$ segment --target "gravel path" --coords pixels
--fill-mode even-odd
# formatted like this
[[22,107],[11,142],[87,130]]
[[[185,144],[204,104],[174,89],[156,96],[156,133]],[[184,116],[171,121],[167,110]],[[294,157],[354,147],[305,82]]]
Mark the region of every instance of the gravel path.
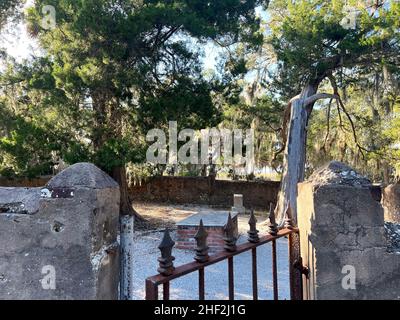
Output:
[[[134,264],[135,274],[135,279],[134,288],[135,294],[134,299],[143,300],[145,296],[145,279],[150,276],[157,274],[159,250],[157,248],[162,236],[162,232],[143,232],[135,235],[135,245],[136,259]],[[223,261],[214,265],[210,266],[205,269],[205,278],[206,300],[221,299],[228,299],[227,261]],[[251,252],[247,252],[234,257],[235,283],[235,299],[240,300],[252,299],[251,256]],[[258,248],[258,275],[259,299],[272,299],[273,294],[272,290],[271,245],[267,244]],[[198,276],[196,272],[177,279],[171,282],[171,300],[185,300],[198,299]],[[289,299],[288,255],[287,239],[279,239],[277,243],[279,294],[279,299]],[[194,254],[192,251],[173,249],[173,254],[176,258],[174,264],[177,266],[193,261]],[[245,236],[241,236],[238,243],[242,243],[247,240]],[[177,237],[174,231],[170,234],[174,240]]]

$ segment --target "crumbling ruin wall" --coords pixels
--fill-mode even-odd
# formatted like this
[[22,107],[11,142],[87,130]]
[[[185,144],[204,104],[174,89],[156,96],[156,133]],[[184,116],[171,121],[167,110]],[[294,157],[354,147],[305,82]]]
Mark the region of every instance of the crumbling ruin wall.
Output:
[[386,226],[388,241],[388,247],[390,252],[396,252],[400,253],[400,184],[394,184],[390,185],[383,189],[382,196],[382,202],[384,210],[385,228]]
[[400,223],[400,185],[399,183],[397,184],[389,185],[383,190],[383,194],[382,201],[384,207],[385,221],[393,223]]
[[130,193],[134,201],[144,201],[165,202],[181,204],[192,203],[229,208],[233,206],[233,194],[242,194],[245,208],[253,209],[268,210],[271,203],[276,205],[280,182],[276,181],[242,181],[216,180],[210,177],[177,177],[161,176],[152,178],[140,185],[135,185],[130,188]]
[[118,299],[119,264],[119,252],[117,239],[119,210],[119,186],[110,177],[92,164],[82,163],[71,166],[49,181],[45,188],[0,188],[0,299]]
[[304,280],[304,299],[400,299],[400,255],[394,250],[389,249],[388,230],[385,225],[383,208],[380,202],[371,194],[371,185],[369,181],[344,164],[337,162],[331,162],[313,174],[307,182],[299,184],[298,209],[298,216],[303,262],[309,269],[309,278]]

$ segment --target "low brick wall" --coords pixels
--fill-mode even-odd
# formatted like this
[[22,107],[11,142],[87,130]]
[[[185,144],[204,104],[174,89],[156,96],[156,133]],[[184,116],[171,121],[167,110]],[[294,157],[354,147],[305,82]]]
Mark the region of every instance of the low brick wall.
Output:
[[36,178],[28,179],[30,178],[11,178],[1,177],[0,175],[0,187],[29,187],[27,188],[41,187],[46,185],[48,181],[53,177],[51,176],[44,176]]
[[[182,222],[177,224],[177,237],[176,248],[181,249],[190,250],[194,250],[196,247],[196,243],[195,236],[198,231],[199,227],[199,223],[187,224],[182,224]],[[210,252],[223,251],[225,243],[224,239],[224,222],[220,223],[212,224],[207,225],[207,220],[204,225],[204,228],[208,234],[207,239],[207,243]],[[237,215],[232,217],[233,227],[233,231],[236,236],[239,234],[238,229],[238,219]]]
[[[198,230],[198,226],[179,226],[177,230],[177,234],[178,240],[177,238],[176,248],[181,249],[190,250],[194,250],[196,247],[196,243],[194,237]],[[207,244],[209,248],[209,250],[214,252],[223,250],[224,242],[223,238],[224,234],[223,227],[204,227],[208,234],[207,240]]]
[[[166,202],[180,204],[192,203],[193,204],[202,204],[229,208],[233,206],[233,194],[243,194],[244,198],[244,206],[247,208],[268,210],[270,203],[276,203],[280,182],[276,181],[240,181],[216,180],[206,177],[173,177],[164,176],[160,177],[153,177],[141,185],[131,186],[130,193],[134,200],[143,201]],[[51,179],[50,175],[31,179],[25,178],[18,178],[12,179],[4,177],[0,177],[0,187],[42,187]]]
[[130,193],[134,201],[143,201],[166,202],[181,204],[187,203],[213,205],[211,206],[229,207],[233,206],[233,194],[243,194],[244,200],[244,206],[248,208],[265,210],[269,208],[270,203],[276,204],[280,183],[276,181],[250,181],[252,182],[243,181],[215,180],[207,177],[153,177],[141,185],[131,186]]

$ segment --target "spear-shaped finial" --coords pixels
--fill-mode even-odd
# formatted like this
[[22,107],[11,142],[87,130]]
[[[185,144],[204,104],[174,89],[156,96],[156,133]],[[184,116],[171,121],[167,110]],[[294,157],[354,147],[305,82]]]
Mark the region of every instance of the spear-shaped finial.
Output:
[[289,229],[293,229],[294,227],[293,221],[293,217],[292,210],[290,205],[290,203],[286,212],[285,224],[285,228]]
[[164,233],[163,239],[162,240],[158,248],[161,252],[161,257],[158,258],[159,264],[159,268],[157,269],[160,274],[167,276],[172,274],[174,270],[173,262],[176,258],[172,256],[172,250],[175,243],[172,239],[169,232],[168,228],[167,228]]
[[225,243],[224,248],[226,250],[232,252],[232,251],[236,251],[236,244],[237,238],[235,234],[235,230],[231,214],[229,211],[227,222],[224,228],[224,237],[223,239]]
[[258,234],[259,232],[256,228],[257,220],[254,214],[254,212],[255,211],[251,210],[250,218],[248,223],[250,227],[250,229],[248,232],[248,241],[252,243],[256,243],[260,241]]
[[274,209],[272,202],[270,205],[269,216],[269,218],[268,233],[273,236],[276,236],[278,232],[278,228],[276,223]]
[[195,250],[196,252],[195,260],[201,263],[203,263],[209,260],[208,250],[209,248],[207,245],[207,240],[208,234],[204,227],[203,221],[201,218],[199,228],[195,236],[194,237],[196,241],[197,245]]

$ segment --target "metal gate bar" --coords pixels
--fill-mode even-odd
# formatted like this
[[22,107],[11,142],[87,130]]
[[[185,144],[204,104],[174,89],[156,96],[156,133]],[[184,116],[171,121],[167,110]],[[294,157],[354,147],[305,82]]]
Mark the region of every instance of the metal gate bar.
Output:
[[[171,254],[174,243],[172,240],[168,240],[169,234],[163,238],[164,245],[160,245],[162,256],[159,260],[160,263],[159,274],[146,279],[146,300],[158,300],[158,286],[163,284],[163,298],[168,301],[170,292],[170,282],[175,279],[191,273],[198,271],[199,277],[199,299],[204,300],[205,296],[204,269],[209,266],[220,262],[226,260],[228,261],[228,269],[229,299],[234,300],[234,274],[233,257],[240,254],[248,251],[252,251],[252,267],[253,299],[258,300],[257,273],[257,248],[262,245],[272,242],[272,265],[273,287],[274,299],[278,300],[277,252],[276,244],[276,240],[283,237],[289,237],[289,259],[291,298],[295,300],[302,299],[301,285],[302,277],[302,273],[299,267],[300,256],[299,247],[299,230],[292,226],[286,224],[285,228],[259,238],[258,235],[252,239],[249,231],[249,242],[235,246],[228,251],[219,252],[212,256],[206,255],[206,259],[202,262],[196,261],[174,268],[172,262],[174,259]],[[201,252],[201,245],[196,252]],[[196,260],[201,259],[196,256]]]

